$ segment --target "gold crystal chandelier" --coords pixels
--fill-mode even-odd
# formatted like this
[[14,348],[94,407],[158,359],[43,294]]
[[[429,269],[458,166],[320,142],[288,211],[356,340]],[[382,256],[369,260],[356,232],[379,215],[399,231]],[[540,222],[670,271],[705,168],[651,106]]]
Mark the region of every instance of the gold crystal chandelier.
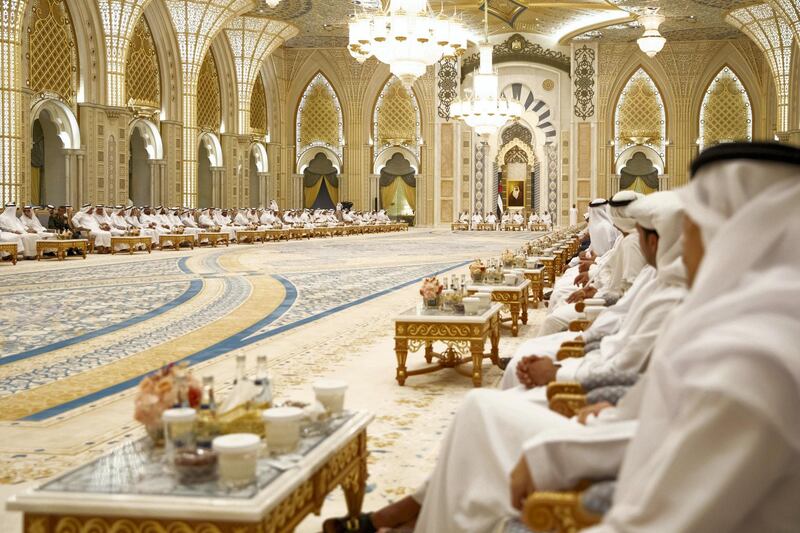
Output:
[[473,76],[473,89],[465,89],[463,97],[458,99],[451,104],[451,116],[462,120],[473,129],[479,136],[488,137],[510,120],[518,119],[524,111],[523,107],[519,102],[511,101],[498,96],[498,88],[499,78],[493,67],[492,59],[493,47],[488,40],[488,5],[484,9],[484,42],[479,46],[480,62],[479,69]]
[[349,23],[349,52],[358,62],[363,62],[372,55],[380,61],[389,65],[391,73],[398,77],[406,86],[410,86],[416,79],[424,74],[428,66],[434,64],[443,56],[456,55],[466,49],[469,33],[465,26],[459,21],[433,12],[429,7],[426,0],[390,0],[388,8],[374,13],[366,13],[355,15]]

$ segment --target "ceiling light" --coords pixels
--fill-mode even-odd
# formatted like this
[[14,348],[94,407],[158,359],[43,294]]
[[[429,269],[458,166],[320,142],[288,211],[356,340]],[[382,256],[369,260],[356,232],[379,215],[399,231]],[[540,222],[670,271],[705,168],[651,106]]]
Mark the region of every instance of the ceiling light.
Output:
[[647,56],[651,58],[658,54],[663,48],[667,40],[660,34],[658,29],[660,25],[665,20],[664,16],[657,14],[649,14],[638,17],[645,29],[643,36],[636,40],[639,47]]
[[492,59],[493,47],[488,41],[488,17],[486,9],[484,15],[484,24],[485,40],[480,46],[480,63],[478,72],[473,75],[473,90],[465,90],[465,95],[452,103],[450,108],[451,116],[461,120],[474,129],[477,134],[482,137],[487,137],[493,134],[509,120],[519,119],[524,110],[521,103],[498,97],[498,87],[499,79],[493,68]]
[[418,77],[424,74],[428,66],[434,64],[443,56],[460,54],[466,47],[469,34],[462,22],[431,12],[426,0],[390,0],[388,8],[374,13],[354,16],[349,23],[349,52],[357,61],[362,62],[373,55],[380,61],[389,65],[391,73],[398,77],[406,86],[410,86]]

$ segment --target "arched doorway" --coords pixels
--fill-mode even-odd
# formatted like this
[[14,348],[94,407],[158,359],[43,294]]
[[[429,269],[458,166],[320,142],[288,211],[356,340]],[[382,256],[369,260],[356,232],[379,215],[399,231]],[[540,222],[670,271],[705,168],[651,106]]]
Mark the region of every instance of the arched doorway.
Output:
[[267,156],[266,151],[263,145],[259,143],[254,143],[251,147],[249,159],[249,203],[250,207],[260,207],[264,205],[265,201],[263,197],[263,183],[265,175],[267,171]]
[[400,153],[394,153],[380,172],[379,191],[380,207],[385,210],[388,216],[395,220],[402,220],[413,224],[416,210],[416,173],[410,162]]
[[152,164],[153,160],[163,160],[163,148],[159,131],[155,124],[146,119],[137,119],[132,124],[130,131],[129,154],[129,183],[128,189],[131,201],[136,205],[158,204],[162,192],[157,175],[153,175],[155,169]]
[[315,209],[333,209],[339,200],[339,193],[338,170],[323,152],[316,154],[303,171],[304,177],[304,207]]
[[220,176],[223,170],[222,150],[218,138],[213,133],[205,132],[199,137],[198,158],[197,191],[197,207],[220,207],[222,203]]
[[60,205],[77,202],[78,187],[72,180],[72,169],[74,156],[68,151],[80,147],[80,138],[77,122],[71,110],[63,103],[54,99],[45,99],[34,105],[31,115],[31,131],[32,135],[31,154],[31,198],[33,203]]

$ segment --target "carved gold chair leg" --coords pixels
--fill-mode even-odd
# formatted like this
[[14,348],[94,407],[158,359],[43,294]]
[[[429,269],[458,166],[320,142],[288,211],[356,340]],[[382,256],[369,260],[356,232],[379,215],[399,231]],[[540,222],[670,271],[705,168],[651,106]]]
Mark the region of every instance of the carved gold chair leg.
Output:
[[560,382],[556,381],[548,384],[547,389],[547,397],[548,401],[552,400],[557,394],[586,394],[579,382]]
[[570,418],[576,415],[578,411],[587,405],[586,395],[582,394],[556,394],[549,402],[550,411],[551,410],[565,417]]

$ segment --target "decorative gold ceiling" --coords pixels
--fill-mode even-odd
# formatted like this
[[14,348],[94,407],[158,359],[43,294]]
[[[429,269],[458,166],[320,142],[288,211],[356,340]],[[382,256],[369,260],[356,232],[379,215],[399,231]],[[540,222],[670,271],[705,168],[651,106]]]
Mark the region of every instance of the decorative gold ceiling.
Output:
[[[725,39],[738,37],[740,32],[723,22],[724,12],[747,0],[488,0],[490,17],[490,34],[518,32],[538,34],[553,42],[567,43],[573,37],[618,41],[633,41],[641,35],[642,29],[635,20],[636,15],[657,7],[667,18],[661,29],[666,38],[673,40]],[[356,10],[375,9],[381,5],[381,0],[283,0],[274,10],[259,0],[261,4],[256,11],[265,16],[291,22],[300,28],[300,34],[287,42],[285,46],[299,48],[338,48],[347,46],[347,20]],[[446,14],[458,13],[479,35],[482,31],[484,0],[428,0],[433,10],[443,9]]]

